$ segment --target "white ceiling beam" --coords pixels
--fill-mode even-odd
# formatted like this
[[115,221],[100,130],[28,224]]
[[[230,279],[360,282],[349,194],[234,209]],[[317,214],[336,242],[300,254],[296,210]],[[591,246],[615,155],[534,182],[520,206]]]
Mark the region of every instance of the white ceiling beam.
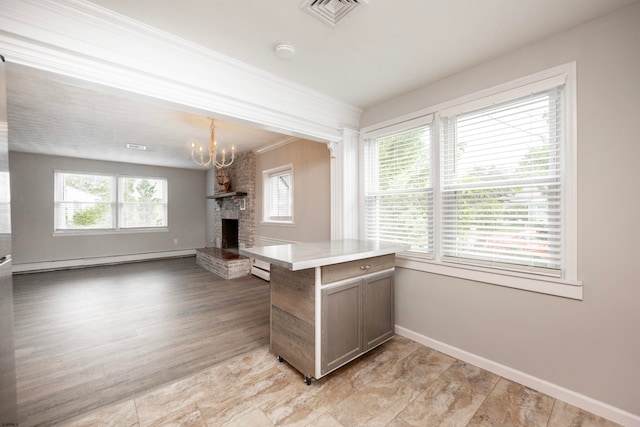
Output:
[[292,135],[325,142],[341,140],[343,127],[357,128],[361,113],[360,109],[288,81],[219,53],[138,22],[83,0],[3,0],[0,4],[0,52],[8,61],[92,82],[204,111],[223,117]]

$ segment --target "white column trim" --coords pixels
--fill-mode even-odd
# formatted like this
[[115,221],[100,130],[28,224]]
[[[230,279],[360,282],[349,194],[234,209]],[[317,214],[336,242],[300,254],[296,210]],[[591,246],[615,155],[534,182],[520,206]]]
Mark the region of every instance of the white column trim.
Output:
[[342,138],[340,142],[329,142],[328,147],[331,153],[331,221],[332,239],[357,239],[359,235],[359,212],[358,208],[359,198],[359,132],[349,128],[342,128]]
[[343,208],[342,197],[343,199],[341,181],[343,172],[342,157],[338,150],[342,148],[340,144],[334,141],[331,141],[326,144],[330,152],[330,182],[331,204],[330,208],[331,236],[331,240],[337,240],[342,238],[343,232],[343,221],[342,212]]

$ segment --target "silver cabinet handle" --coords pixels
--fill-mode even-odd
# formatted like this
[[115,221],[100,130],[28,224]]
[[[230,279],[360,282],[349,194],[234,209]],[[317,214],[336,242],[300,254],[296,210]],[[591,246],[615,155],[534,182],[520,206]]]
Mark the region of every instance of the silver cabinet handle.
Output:
[[362,270],[366,270],[370,269],[371,266],[369,265],[365,265],[367,266],[361,266],[360,269]]

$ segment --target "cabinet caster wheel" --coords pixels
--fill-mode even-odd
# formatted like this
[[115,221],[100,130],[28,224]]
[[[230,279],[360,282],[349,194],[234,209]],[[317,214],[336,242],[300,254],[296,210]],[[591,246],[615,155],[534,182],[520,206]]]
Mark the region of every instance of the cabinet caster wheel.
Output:
[[279,355],[277,357],[277,361],[281,363],[285,362],[284,361],[283,357]]
[[312,379],[309,377],[304,377],[304,381],[307,386],[311,385]]

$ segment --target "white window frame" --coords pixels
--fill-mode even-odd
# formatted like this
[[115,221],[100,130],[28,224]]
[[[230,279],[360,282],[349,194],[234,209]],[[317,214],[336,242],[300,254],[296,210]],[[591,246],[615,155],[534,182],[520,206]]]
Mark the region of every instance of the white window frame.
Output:
[[[294,169],[292,164],[288,164],[282,166],[266,170],[263,171],[262,176],[263,194],[262,215],[262,219],[261,223],[265,224],[286,225],[294,225]],[[291,179],[289,193],[290,197],[289,204],[290,216],[286,217],[273,217],[269,214],[272,201],[271,194],[271,184],[270,182],[272,178],[282,176],[290,173]]]
[[[436,190],[434,199],[435,249],[435,257],[430,260],[409,252],[398,254],[396,264],[399,267],[541,293],[582,300],[582,283],[578,280],[577,263],[577,161],[576,64],[573,62],[562,65],[463,97],[427,108],[362,129],[362,145],[365,139],[384,132],[392,127],[402,128],[402,125],[420,117],[434,114],[434,173],[433,180]],[[538,92],[547,88],[551,85],[565,83],[563,101],[564,120],[562,154],[562,201],[563,209],[562,228],[563,260],[562,277],[553,277],[532,273],[513,271],[504,271],[489,267],[466,265],[459,265],[443,260],[441,249],[441,210],[442,204],[440,188],[440,115],[468,110]],[[360,219],[364,218],[363,199],[361,199]],[[360,224],[361,236],[364,224]]]
[[[157,229],[166,229],[168,224],[168,182],[166,178],[139,176],[121,176],[123,175],[117,177],[117,227],[120,230],[137,230],[144,229],[142,230]],[[124,217],[123,211],[126,205],[131,204],[124,201],[123,193],[124,191],[124,181],[128,179],[134,179],[160,181],[162,185],[162,201],[154,203],[160,205],[161,205],[164,211],[163,216],[165,223],[159,226],[128,227],[123,225]]]
[[[433,134],[436,128],[434,126],[434,116],[431,114],[386,127],[369,133],[363,138],[363,142],[367,140],[376,140],[426,126],[430,127],[431,140],[429,140],[431,160],[430,169],[433,176],[434,166],[434,150],[433,143],[434,139]],[[431,224],[430,231],[434,234],[433,239],[429,242],[428,236],[425,240],[427,241],[428,251],[414,251],[410,250],[406,253],[421,258],[430,259],[434,259],[435,225],[432,217],[429,221]],[[363,195],[361,202],[362,218],[360,231],[360,235],[366,238],[366,225],[364,220],[365,216],[365,198],[368,196],[367,191],[367,184],[364,180],[364,170],[361,179],[362,185],[359,193]],[[419,191],[428,195],[430,192],[433,196],[436,186],[435,176],[430,179],[431,183],[431,187],[425,191]],[[361,164],[365,167],[365,161],[361,158]],[[432,210],[435,210],[435,203],[432,202]],[[360,151],[364,154],[364,149]],[[393,193],[397,193],[396,189]]]
[[[131,233],[148,232],[168,232],[168,179],[164,177],[133,176],[84,171],[58,170],[54,170],[54,213],[53,236],[73,236],[99,234]],[[59,221],[58,216],[59,192],[61,189],[59,182],[62,173],[95,176],[101,176],[111,178],[113,184],[112,193],[112,199],[110,203],[112,211],[112,226],[108,228],[70,229],[58,229],[58,223]],[[120,187],[122,178],[127,178],[157,180],[164,181],[164,199],[166,223],[161,226],[137,227],[122,227],[120,218],[122,205],[120,199],[122,194]]]
[[[109,230],[114,230],[116,226],[117,214],[117,186],[116,179],[113,175],[98,173],[80,171],[54,170],[54,234],[70,234],[77,233],[81,234],[90,233],[102,233]],[[60,203],[68,203],[68,201],[63,201],[63,187],[62,180],[64,174],[75,175],[82,175],[92,177],[99,177],[108,178],[111,182],[111,198],[109,202],[95,202],[103,205],[108,206],[111,212],[111,226],[103,228],[72,229],[58,228],[64,221],[60,216]],[[79,201],[76,202],[84,203]]]

